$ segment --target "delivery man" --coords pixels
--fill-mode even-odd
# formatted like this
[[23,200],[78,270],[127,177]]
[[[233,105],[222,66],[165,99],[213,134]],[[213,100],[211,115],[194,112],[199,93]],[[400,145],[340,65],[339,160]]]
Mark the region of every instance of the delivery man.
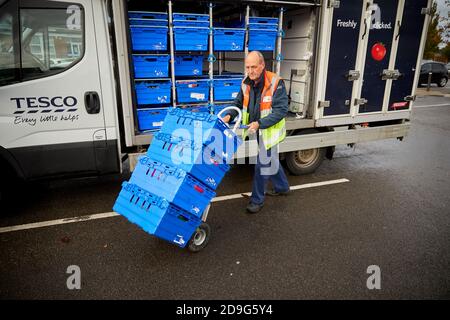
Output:
[[[263,208],[265,194],[275,196],[288,194],[290,187],[283,169],[279,162],[278,153],[278,144],[286,137],[285,118],[288,111],[288,99],[284,83],[279,76],[274,73],[265,70],[265,63],[263,55],[257,51],[251,51],[245,59],[245,65],[247,76],[242,83],[241,89],[233,104],[242,110],[242,124],[247,125],[248,129],[243,131],[243,139],[248,135],[256,135],[259,150],[255,167],[252,192],[247,209],[248,213],[257,213]],[[224,122],[229,122],[237,115],[237,111],[229,111],[223,118]],[[267,192],[266,187],[269,178],[273,186],[273,190]]]

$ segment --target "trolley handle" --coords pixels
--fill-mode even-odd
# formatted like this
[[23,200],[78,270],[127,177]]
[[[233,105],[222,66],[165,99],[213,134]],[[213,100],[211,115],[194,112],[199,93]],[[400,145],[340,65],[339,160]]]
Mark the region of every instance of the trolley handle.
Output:
[[[239,128],[241,128],[242,112],[238,107],[233,106],[229,106],[221,110],[217,115],[217,117],[219,117],[222,121],[222,117],[221,116],[223,113],[224,112],[228,110],[234,110],[238,112],[238,118],[232,130],[234,133]],[[228,126],[230,125],[228,124],[227,124]]]

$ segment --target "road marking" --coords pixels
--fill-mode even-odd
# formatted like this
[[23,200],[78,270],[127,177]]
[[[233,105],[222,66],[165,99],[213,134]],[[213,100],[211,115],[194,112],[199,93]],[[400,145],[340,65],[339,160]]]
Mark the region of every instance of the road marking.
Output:
[[449,106],[450,108],[450,103],[445,103],[447,104],[442,104],[430,105],[426,105],[420,106],[422,105],[417,106],[415,104],[413,108],[425,108],[434,107]]
[[[115,212],[109,212],[103,213],[76,217],[53,220],[26,224],[0,228],[0,233],[4,233],[23,230],[32,229],[65,224],[81,222],[112,217],[119,216],[119,214]],[[342,179],[332,180],[320,182],[291,186],[290,190],[296,190],[316,187],[335,184],[349,182],[350,180],[344,178]],[[251,196],[251,191],[246,193],[242,193],[223,196],[216,197],[212,199],[212,202],[217,202],[241,198],[247,196]]]

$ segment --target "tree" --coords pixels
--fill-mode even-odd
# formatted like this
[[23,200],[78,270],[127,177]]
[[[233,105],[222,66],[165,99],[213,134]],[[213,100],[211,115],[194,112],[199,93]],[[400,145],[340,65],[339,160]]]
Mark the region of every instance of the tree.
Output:
[[438,26],[439,22],[439,15],[437,11],[437,4],[435,0],[434,0],[432,4],[431,13],[431,21],[428,29],[427,38],[424,51],[424,59],[429,59],[433,60],[435,55],[439,53],[439,45],[442,41],[442,34],[443,30]]

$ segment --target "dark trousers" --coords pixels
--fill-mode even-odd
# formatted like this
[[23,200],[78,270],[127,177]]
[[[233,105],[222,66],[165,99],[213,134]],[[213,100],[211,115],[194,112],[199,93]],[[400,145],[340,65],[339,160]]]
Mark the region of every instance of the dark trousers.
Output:
[[250,198],[252,203],[259,204],[263,204],[268,181],[270,180],[276,192],[284,192],[289,190],[289,183],[282,167],[279,161],[278,146],[273,147],[266,151],[261,139],[259,139],[259,150],[255,167],[253,182],[252,193]]

